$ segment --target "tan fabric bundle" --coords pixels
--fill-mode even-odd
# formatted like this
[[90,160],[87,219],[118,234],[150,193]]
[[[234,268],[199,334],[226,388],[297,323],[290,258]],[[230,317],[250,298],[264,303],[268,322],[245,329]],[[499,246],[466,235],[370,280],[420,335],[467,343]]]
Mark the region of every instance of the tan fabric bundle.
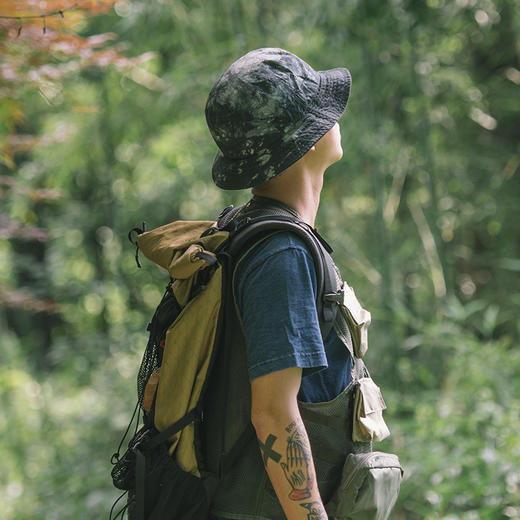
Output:
[[[160,372],[155,372],[150,379],[145,390],[146,404],[150,405],[156,386],[157,390],[154,419],[157,430],[162,431],[181,418],[195,407],[205,381],[216,333],[222,293],[222,267],[217,264],[206,288],[192,298],[191,290],[201,270],[207,268],[215,256],[214,251],[228,238],[228,233],[221,231],[203,237],[199,236],[213,226],[215,222],[187,222],[177,221],[138,236],[138,245],[147,258],[169,271],[174,281],[172,289],[182,310],[167,332]],[[194,425],[190,424],[171,438],[170,452],[175,454],[176,461],[182,469],[199,476],[194,448]]]

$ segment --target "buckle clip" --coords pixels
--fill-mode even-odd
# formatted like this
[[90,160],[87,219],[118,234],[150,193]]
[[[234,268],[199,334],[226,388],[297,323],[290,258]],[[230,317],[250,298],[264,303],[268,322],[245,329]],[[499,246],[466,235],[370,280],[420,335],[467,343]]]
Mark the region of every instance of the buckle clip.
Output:
[[343,300],[344,295],[344,291],[343,288],[342,288],[337,291],[331,293],[327,293],[323,295],[323,300],[328,303],[341,303]]

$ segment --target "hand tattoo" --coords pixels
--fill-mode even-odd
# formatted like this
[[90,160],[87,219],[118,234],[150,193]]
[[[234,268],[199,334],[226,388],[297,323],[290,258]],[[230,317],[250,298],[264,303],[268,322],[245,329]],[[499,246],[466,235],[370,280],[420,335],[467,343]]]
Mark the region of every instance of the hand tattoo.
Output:
[[310,465],[311,455],[310,448],[305,441],[305,437],[302,434],[302,428],[297,426],[294,422],[286,429],[292,432],[287,441],[286,461],[281,463],[285,476],[292,488],[289,498],[292,500],[302,500],[311,496],[311,490],[313,483],[313,476],[310,471]]
[[[312,456],[303,421],[299,419],[289,424],[285,429],[289,434],[286,447],[285,460],[281,461],[282,455],[273,448],[274,443],[279,439],[274,435],[269,433],[264,443],[258,440],[265,468],[270,458],[281,466],[285,477],[291,487],[291,491],[288,496],[293,502],[311,498],[312,490],[317,483],[312,471]],[[299,505],[309,510],[307,520],[326,520],[327,516],[322,504],[318,502],[307,502]]]

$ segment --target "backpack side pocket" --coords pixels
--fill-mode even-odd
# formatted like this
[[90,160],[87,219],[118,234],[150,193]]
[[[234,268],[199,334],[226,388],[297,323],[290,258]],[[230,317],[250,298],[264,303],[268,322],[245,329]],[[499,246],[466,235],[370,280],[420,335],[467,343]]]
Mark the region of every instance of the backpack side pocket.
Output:
[[397,455],[380,452],[369,452],[371,453],[350,454],[346,459],[343,469],[341,482],[335,494],[326,507],[329,516],[337,520],[386,520],[389,516],[392,509],[397,499],[402,479],[403,471]]

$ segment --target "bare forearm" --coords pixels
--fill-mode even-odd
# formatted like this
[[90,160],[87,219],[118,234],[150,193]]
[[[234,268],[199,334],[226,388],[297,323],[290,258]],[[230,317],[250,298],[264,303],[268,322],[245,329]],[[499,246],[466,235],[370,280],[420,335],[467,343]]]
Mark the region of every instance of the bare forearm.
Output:
[[317,484],[316,475],[309,440],[302,420],[298,412],[293,412],[285,416],[277,417],[265,416],[255,426],[260,448],[266,470],[288,520],[327,520],[327,515],[322,503]]

